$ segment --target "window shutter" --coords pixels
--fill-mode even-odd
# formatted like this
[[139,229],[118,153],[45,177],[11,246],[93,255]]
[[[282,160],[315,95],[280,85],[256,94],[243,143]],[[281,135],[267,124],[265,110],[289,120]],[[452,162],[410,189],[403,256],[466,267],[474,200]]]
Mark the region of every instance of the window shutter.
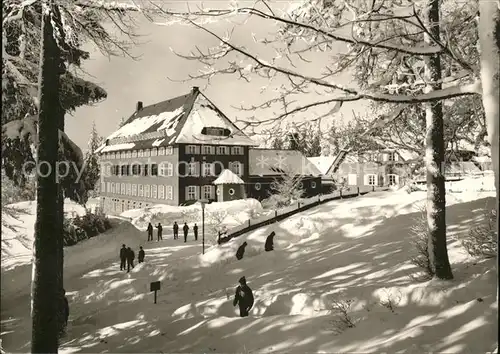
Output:
[[244,174],[244,165],[243,163],[239,163],[240,167],[240,176],[243,176]]
[[394,161],[398,161],[399,159],[398,153],[394,152]]
[[396,185],[399,185],[399,175],[395,175],[395,181]]
[[210,171],[212,176],[215,176],[215,164],[211,163],[213,164],[210,164]]
[[185,187],[185,200],[189,200],[188,197],[188,187]]
[[388,161],[389,154],[387,153],[383,153],[383,161],[386,162]]
[[200,186],[195,186],[195,199],[200,199]]
[[369,183],[368,177],[369,176],[365,174],[364,177],[364,185],[368,185],[369,184],[368,181]]

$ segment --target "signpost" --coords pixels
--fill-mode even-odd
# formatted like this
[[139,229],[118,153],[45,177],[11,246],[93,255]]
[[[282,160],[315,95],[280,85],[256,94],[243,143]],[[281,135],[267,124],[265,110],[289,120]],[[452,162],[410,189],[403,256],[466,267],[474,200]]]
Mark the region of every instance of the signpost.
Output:
[[160,290],[160,281],[150,282],[150,291],[154,292],[154,304],[158,303],[157,302],[157,291]]
[[205,199],[200,199],[199,202],[201,203],[202,213],[202,254],[204,254],[205,248],[205,230],[204,226],[205,222],[205,203],[206,205],[209,201]]

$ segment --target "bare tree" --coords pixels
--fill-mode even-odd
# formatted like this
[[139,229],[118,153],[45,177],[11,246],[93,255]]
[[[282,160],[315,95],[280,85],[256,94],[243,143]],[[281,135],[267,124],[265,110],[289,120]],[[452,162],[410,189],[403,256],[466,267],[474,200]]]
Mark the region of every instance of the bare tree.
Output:
[[[446,255],[446,234],[443,226],[444,214],[444,187],[441,167],[443,162],[443,119],[437,102],[444,100],[471,95],[481,95],[485,98],[482,88],[483,84],[489,84],[492,92],[498,92],[498,81],[480,79],[468,61],[467,54],[450,47],[450,38],[440,39],[439,17],[435,17],[436,11],[448,11],[453,2],[447,2],[440,7],[432,2],[410,2],[402,0],[368,2],[355,0],[333,1],[326,2],[311,0],[280,16],[268,2],[261,1],[252,6],[235,7],[230,9],[216,9],[176,12],[164,8],[160,9],[169,21],[176,20],[198,28],[218,40],[220,45],[203,50],[198,47],[194,53],[179,55],[188,59],[201,61],[211,67],[192,78],[210,80],[213,76],[223,74],[235,74],[248,80],[248,75],[255,74],[265,78],[285,77],[287,84],[281,85],[278,96],[250,109],[281,105],[283,113],[267,119],[257,119],[252,117],[241,122],[248,128],[278,122],[289,115],[299,113],[309,108],[328,105],[335,111],[342,103],[366,99],[380,103],[391,103],[393,108],[372,123],[370,129],[382,129],[390,123],[400,118],[404,109],[410,104],[421,104],[428,103],[426,153],[427,172],[435,192],[429,192],[429,232],[433,245],[434,259],[443,271],[436,271],[437,276],[449,280],[451,273]],[[274,46],[277,54],[269,61],[235,43],[229,35],[221,36],[206,27],[204,21],[236,15],[249,17],[253,16],[281,24],[280,35],[273,39],[262,39],[261,43]],[[320,76],[314,76],[300,71],[294,63],[298,61],[315,63],[308,54],[321,50],[331,52],[335,42],[347,43],[347,53],[335,54],[331,65],[326,65]],[[337,74],[356,65],[366,68],[358,77],[367,80],[376,76],[376,72],[386,72],[387,82],[370,81],[369,85],[350,86],[339,84],[336,79]],[[492,17],[484,16],[482,9],[479,18],[479,37],[485,32],[484,42],[493,41],[498,12],[494,5],[488,5]],[[485,109],[490,142],[493,149],[493,156],[498,159],[498,122],[498,109]],[[402,75],[406,64],[420,73],[427,72],[427,77],[420,80],[410,80],[404,85],[391,85],[395,77]],[[312,92],[318,93],[325,98],[304,104],[296,103],[292,98]],[[478,13],[474,3],[464,5],[466,18],[460,13],[457,22],[473,20]],[[436,69],[442,57],[451,62],[453,68],[442,78],[441,68]],[[492,61],[490,52],[488,65],[481,65],[481,70],[492,67],[494,75],[498,68]],[[434,10],[434,18],[439,22],[428,24],[429,3]],[[225,58],[229,64],[221,68],[220,64]],[[401,65],[389,65],[394,60],[398,60]],[[497,51],[499,43],[490,43]],[[431,103],[434,110],[431,115]]]
[[273,209],[280,209],[289,206],[293,203],[299,201],[304,194],[302,183],[303,178],[297,175],[288,168],[283,170],[283,173],[274,180],[271,184],[269,202]]

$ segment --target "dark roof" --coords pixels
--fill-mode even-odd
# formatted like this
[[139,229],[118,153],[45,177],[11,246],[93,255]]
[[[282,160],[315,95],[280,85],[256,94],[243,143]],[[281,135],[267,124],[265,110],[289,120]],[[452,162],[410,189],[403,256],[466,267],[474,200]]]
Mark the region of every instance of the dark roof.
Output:
[[[190,93],[144,107],[132,114],[119,129],[105,139],[107,143],[100,147],[96,152],[101,152],[136,149],[144,149],[181,143],[188,144],[213,144],[248,146],[254,146],[259,145],[249,138],[202,93],[195,87]],[[224,129],[224,136],[207,135],[205,130],[211,127]]]

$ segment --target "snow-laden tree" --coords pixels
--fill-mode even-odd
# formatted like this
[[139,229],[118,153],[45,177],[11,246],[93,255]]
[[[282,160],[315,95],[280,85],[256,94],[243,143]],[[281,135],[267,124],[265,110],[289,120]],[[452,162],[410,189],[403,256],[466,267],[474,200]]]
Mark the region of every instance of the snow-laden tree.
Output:
[[276,210],[289,206],[293,203],[298,201],[304,194],[304,190],[302,184],[302,177],[293,173],[289,167],[285,167],[282,174],[273,181],[270,186],[270,195],[268,201],[271,207]]
[[[84,165],[81,151],[64,133],[64,114],[79,106],[100,100],[106,96],[105,91],[95,85],[77,77],[71,68],[81,66],[81,61],[89,57],[88,53],[80,49],[84,41],[90,39],[103,53],[112,54],[115,49],[126,52],[126,48],[104,29],[102,22],[104,18],[111,20],[118,29],[132,38],[132,33],[123,21],[128,11],[137,10],[136,6],[86,1],[51,1],[35,0],[19,1],[11,0],[3,3],[4,16],[2,29],[3,43],[2,69],[3,79],[2,144],[3,164],[10,167],[11,177],[20,177],[17,183],[23,183],[23,168],[29,160],[42,163],[46,170],[37,174],[37,217],[35,232],[32,290],[32,307],[33,325],[32,352],[57,352],[58,335],[60,331],[63,265],[62,234],[64,196],[76,198],[82,189],[74,174]],[[66,160],[75,164],[77,169],[70,169],[65,179],[56,180],[57,161]],[[21,157],[21,162],[15,159]]]
[[[284,113],[273,118],[276,122],[289,115],[304,112],[307,108],[331,105],[333,114],[343,102],[351,102],[364,99],[392,105],[391,109],[373,121],[368,131],[383,127],[403,116],[401,112],[411,104],[419,104],[425,112],[425,125],[421,129],[425,137],[428,180],[429,246],[433,248],[437,276],[444,279],[452,277],[446,254],[446,231],[444,221],[444,182],[442,166],[444,159],[444,125],[442,101],[465,96],[477,96],[482,98],[495,168],[495,179],[498,192],[498,44],[498,1],[479,1],[479,13],[476,2],[463,2],[459,12],[455,1],[424,0],[416,1],[306,0],[281,13],[267,1],[259,1],[254,6],[234,5],[227,9],[203,9],[181,13],[164,8],[162,13],[174,21],[186,23],[202,30],[219,41],[219,45],[203,51],[199,47],[190,54],[181,54],[190,59],[198,59],[207,65],[206,70],[189,77],[197,79],[223,74],[236,74],[247,80],[253,74],[276,81],[282,76],[277,96],[262,103],[262,108],[275,104],[282,105]],[[272,38],[256,39],[257,43],[275,48],[276,56],[264,58],[235,42],[230,35],[220,35],[207,28],[205,23],[228,16],[234,17],[239,15],[272,21],[280,26],[279,34]],[[468,62],[471,56],[460,35],[454,37],[456,47],[446,33],[453,23],[453,33],[460,33],[459,26],[477,18],[480,24],[474,29],[478,35],[480,46],[480,75]],[[357,67],[367,68],[361,74],[367,82],[348,85],[338,83],[338,74]],[[299,94],[305,96],[312,92],[318,93],[323,97],[308,103],[302,103],[292,100]],[[296,64],[299,60],[321,68],[316,75],[313,70],[301,71]],[[259,120],[255,118],[244,121],[249,127],[273,120],[269,117]],[[405,83],[401,77],[408,74],[407,66],[420,76]],[[323,59],[319,65],[314,60],[318,52],[331,54],[330,60]],[[344,43],[347,49],[338,53],[338,42]],[[387,82],[379,81],[382,72]],[[226,58],[229,64],[221,67]],[[448,67],[441,62],[450,62]]]
[[103,141],[103,137],[98,134],[95,123],[94,121],[93,124],[88,143],[88,149],[85,156],[85,168],[83,176],[84,180],[85,188],[87,193],[95,190],[98,184],[98,182],[101,173],[100,168],[99,159],[98,155],[96,151],[101,145]]

